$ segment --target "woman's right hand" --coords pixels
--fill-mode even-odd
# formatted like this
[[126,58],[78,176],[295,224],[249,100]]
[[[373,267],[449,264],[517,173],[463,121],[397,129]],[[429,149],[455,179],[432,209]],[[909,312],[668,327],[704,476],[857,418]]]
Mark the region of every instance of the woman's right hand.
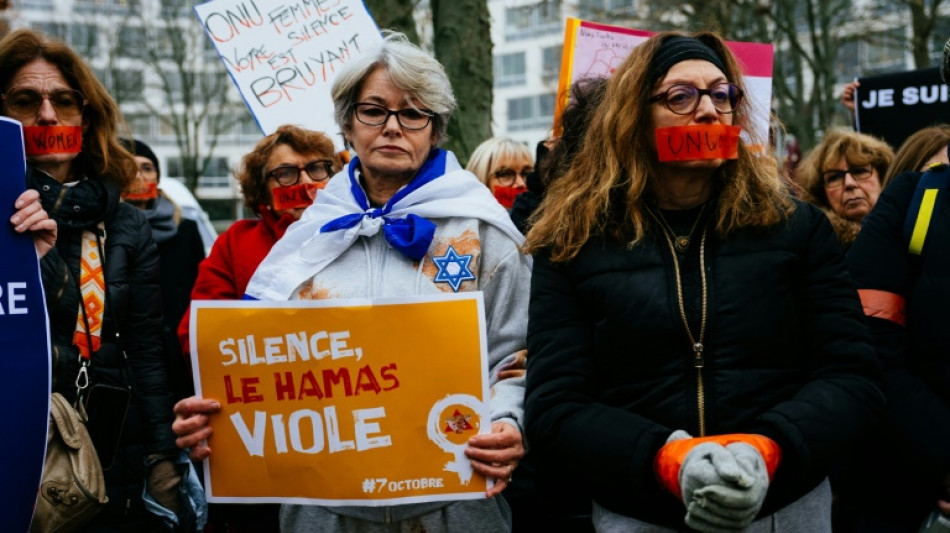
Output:
[[174,410],[176,416],[172,426],[173,432],[177,435],[176,444],[179,449],[189,450],[189,457],[193,460],[202,460],[208,457],[211,452],[210,448],[203,443],[212,433],[212,429],[209,425],[209,415],[219,412],[221,408],[220,403],[214,400],[204,399],[193,396],[180,401],[175,405]]
[[841,100],[842,105],[848,109],[854,115],[856,105],[855,100],[855,90],[861,84],[857,81],[852,81],[845,86],[842,93]]

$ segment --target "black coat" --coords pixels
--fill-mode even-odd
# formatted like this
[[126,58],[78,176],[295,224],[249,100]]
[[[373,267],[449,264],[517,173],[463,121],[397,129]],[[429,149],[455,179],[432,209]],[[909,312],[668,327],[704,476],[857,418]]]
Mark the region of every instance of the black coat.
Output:
[[64,186],[49,176],[29,167],[26,178],[27,186],[39,191],[43,207],[59,225],[57,244],[41,261],[41,270],[50,321],[53,390],[62,393],[71,401],[76,397],[75,381],[79,366],[78,350],[72,341],[79,311],[81,238],[83,230],[95,230],[99,221],[105,221],[104,274],[107,289],[100,349],[91,356],[91,382],[132,387],[132,404],[125,419],[120,448],[114,466],[105,472],[110,505],[94,522],[123,521],[141,510],[141,492],[145,476],[144,459],[147,455],[177,453],[171,428],[173,403],[167,380],[162,341],[158,254],[145,218],[138,209],[119,201],[119,193],[115,188],[95,179],[85,179],[72,186]]
[[180,399],[195,394],[189,368],[184,360],[182,348],[177,335],[178,326],[190,303],[190,295],[198,274],[198,266],[205,257],[204,248],[197,224],[194,220],[182,218],[177,226],[177,230],[171,238],[158,243],[161,277],[160,285],[164,315],[163,322],[163,332],[169,375],[169,382],[176,399]]
[[[671,528],[683,527],[684,503],[660,487],[653,470],[654,457],[673,431],[682,428],[699,437],[699,392],[693,352],[681,319],[671,251],[662,236],[649,235],[635,247],[606,238],[592,238],[570,263],[553,263],[542,253],[534,258],[528,342],[526,430],[529,447],[548,468],[557,468],[584,483],[598,503],[612,511]],[[783,455],[761,513],[769,514],[801,497],[828,476],[829,465],[860,431],[872,425],[883,406],[879,376],[856,294],[845,275],[843,257],[826,217],[815,207],[799,202],[789,220],[766,231],[740,230],[720,240],[710,228],[705,251],[708,286],[708,318],[703,375],[706,434],[751,433],[768,436],[780,445]],[[700,329],[699,229],[687,254],[680,256],[686,310],[694,336]],[[708,209],[698,227],[702,228],[713,212]]]
[[846,496],[855,503],[856,518],[872,524],[890,522],[892,526],[872,529],[876,531],[904,531],[918,526],[927,512],[935,508],[937,497],[946,497],[941,480],[950,473],[950,340],[947,333],[950,314],[950,203],[934,212],[922,256],[908,254],[909,240],[902,234],[909,207],[921,174],[913,172],[898,175],[881,195],[848,255],[848,268],[859,290],[871,289],[896,294],[906,301],[906,327],[883,318],[868,317],[875,345],[884,366],[888,405],[884,424],[879,430],[874,449],[866,455],[875,456],[873,472],[856,463]]

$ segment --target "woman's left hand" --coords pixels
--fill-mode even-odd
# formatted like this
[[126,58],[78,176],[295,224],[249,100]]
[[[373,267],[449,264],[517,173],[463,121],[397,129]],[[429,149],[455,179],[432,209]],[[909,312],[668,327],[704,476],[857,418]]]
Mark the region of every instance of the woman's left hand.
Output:
[[505,422],[493,422],[491,433],[473,436],[468,442],[468,447],[465,452],[475,471],[487,477],[496,478],[496,483],[485,495],[490,498],[500,494],[512,480],[512,475],[520,460],[524,455],[521,432],[515,427]]
[[29,188],[19,196],[13,206],[18,210],[9,220],[14,226],[15,231],[22,233],[30,231],[32,235],[38,256],[42,258],[55,245],[58,229],[57,223],[48,216],[47,212],[43,209],[39,199],[39,193]]

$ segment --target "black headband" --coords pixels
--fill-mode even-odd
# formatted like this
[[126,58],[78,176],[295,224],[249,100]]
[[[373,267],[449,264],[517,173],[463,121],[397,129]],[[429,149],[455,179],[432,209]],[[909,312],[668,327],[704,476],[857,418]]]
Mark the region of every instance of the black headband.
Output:
[[708,61],[725,73],[726,69],[719,55],[709,46],[696,38],[681,36],[673,36],[663,41],[653,58],[650,70],[650,83],[654,84],[667,73],[672,66],[684,60],[697,59]]

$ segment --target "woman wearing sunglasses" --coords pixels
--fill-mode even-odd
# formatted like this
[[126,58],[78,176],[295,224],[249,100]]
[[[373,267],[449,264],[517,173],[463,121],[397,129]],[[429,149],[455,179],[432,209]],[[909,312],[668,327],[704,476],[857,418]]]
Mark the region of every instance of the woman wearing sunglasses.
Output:
[[[58,225],[58,241],[41,262],[52,349],[52,389],[72,402],[92,398],[97,385],[132,389],[132,400],[128,410],[118,409],[95,421],[97,425],[123,428],[96,443],[103,460],[108,502],[99,514],[79,531],[153,530],[163,526],[159,517],[147,512],[142,489],[164,509],[150,507],[171,521],[183,519],[173,513],[187,509],[179,500],[180,467],[171,428],[173,398],[167,380],[162,335],[158,253],[145,217],[139,210],[120,201],[120,193],[130,186],[137,172],[133,156],[118,143],[116,132],[121,119],[117,106],[83,60],[66,45],[28,30],[17,30],[0,40],[0,113],[23,124],[27,164],[26,186],[38,192],[43,208]],[[85,367],[91,385],[77,393],[77,375]]]
[[721,38],[707,31],[688,36],[664,31],[638,45],[613,74],[568,173],[551,183],[526,246],[535,255],[529,312],[526,429],[532,453],[545,468],[556,468],[593,495],[593,523],[598,531],[652,532],[699,531],[831,532],[829,465],[873,420],[884,404],[857,297],[847,280],[841,254],[826,218],[814,207],[794,200],[780,177],[775,159],[749,149],[739,130],[748,127],[750,116],[738,63]]
[[854,242],[861,227],[861,223],[875,205],[882,189],[882,180],[894,158],[894,152],[887,143],[871,136],[844,129],[834,129],[827,133],[822,142],[812,149],[797,168],[797,180],[805,191],[807,200],[819,206],[828,216],[842,245],[846,249]]

